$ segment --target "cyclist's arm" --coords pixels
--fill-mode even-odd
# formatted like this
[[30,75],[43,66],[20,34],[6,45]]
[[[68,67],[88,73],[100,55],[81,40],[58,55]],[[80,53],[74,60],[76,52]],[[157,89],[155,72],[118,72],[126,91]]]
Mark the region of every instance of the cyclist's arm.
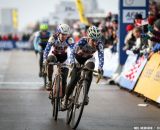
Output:
[[99,66],[98,67],[99,69],[103,69],[104,61],[104,47],[102,42],[101,41],[98,45],[98,52]]
[[85,38],[81,38],[77,44],[75,44],[71,52],[71,57],[70,55],[71,59],[71,63],[75,63],[75,55],[77,51],[77,49],[85,45],[86,43],[87,45],[87,42]]
[[48,55],[52,46],[53,45],[55,40],[53,36],[52,35],[49,39],[44,51],[43,58],[45,60],[47,60]]
[[71,50],[74,48],[75,43],[74,39],[70,37],[71,38],[66,39],[68,40],[66,41]]
[[33,42],[34,44],[34,49],[37,51],[39,51],[39,47],[37,46],[39,46],[40,38],[39,32],[36,32],[35,35]]
[[70,60],[71,64],[75,63],[75,55],[78,45],[79,44],[75,44],[73,48],[72,50],[71,48],[71,55],[70,53],[71,62]]

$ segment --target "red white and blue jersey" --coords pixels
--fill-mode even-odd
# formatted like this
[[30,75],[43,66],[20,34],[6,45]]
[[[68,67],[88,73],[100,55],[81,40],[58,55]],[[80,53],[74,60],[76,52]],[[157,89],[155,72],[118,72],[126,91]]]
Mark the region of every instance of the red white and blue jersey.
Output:
[[73,38],[70,37],[68,38],[63,42],[61,42],[59,38],[57,37],[59,36],[54,35],[56,36],[51,36],[48,41],[47,45],[45,49],[43,57],[44,57],[44,60],[46,60],[49,54],[50,55],[54,55],[58,54],[64,56],[62,55],[67,53],[67,48],[70,47],[68,48],[73,49],[73,47],[75,43],[73,39]]
[[103,68],[104,60],[104,50],[103,46],[104,46],[101,40],[97,41],[97,46],[95,47],[90,46],[88,43],[88,39],[86,37],[82,37],[84,38],[81,38],[79,42],[75,45],[71,52],[71,63],[75,63],[75,55],[81,56],[82,58],[93,57],[93,55],[97,50],[98,52],[99,64],[99,68],[103,69],[101,68]]

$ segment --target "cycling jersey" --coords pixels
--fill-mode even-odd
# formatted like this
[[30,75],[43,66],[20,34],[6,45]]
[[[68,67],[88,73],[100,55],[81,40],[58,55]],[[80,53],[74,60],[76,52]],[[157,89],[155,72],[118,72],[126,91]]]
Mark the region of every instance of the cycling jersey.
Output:
[[101,40],[97,41],[97,45],[96,48],[93,47],[88,44],[87,40],[88,39],[84,37],[82,38],[81,38],[79,42],[75,45],[71,53],[71,63],[75,63],[75,58],[76,56],[81,57],[85,59],[87,59],[88,57],[88,59],[92,57],[95,52],[98,51],[99,64],[99,68],[101,69],[103,68],[104,60],[104,55],[103,44]]
[[160,51],[160,43],[155,43],[155,45],[153,47],[152,51],[155,53],[159,51]]
[[[35,50],[40,51],[40,49],[44,50],[47,44],[48,40],[50,36],[50,32],[46,31],[46,32],[39,31],[38,33],[37,31],[34,41],[34,46]],[[38,47],[41,46],[41,48]]]
[[44,60],[46,60],[49,55],[58,55],[56,54],[61,55],[65,55],[67,52],[67,48],[70,47],[72,49],[74,45],[74,41],[73,38],[70,37],[68,38],[63,42],[61,42],[59,38],[57,37],[59,36],[54,35],[56,36],[51,36],[48,41],[47,45],[44,52]]

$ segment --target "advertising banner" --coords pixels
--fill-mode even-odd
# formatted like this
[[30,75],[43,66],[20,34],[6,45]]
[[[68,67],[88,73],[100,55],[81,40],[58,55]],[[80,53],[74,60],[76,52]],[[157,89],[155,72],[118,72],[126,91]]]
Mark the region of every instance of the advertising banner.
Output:
[[146,65],[146,66],[143,71],[141,76],[136,86],[134,91],[144,95],[144,96],[149,98],[159,103],[160,103],[160,55],[158,54],[154,54],[151,58]]
[[[141,57],[136,61],[135,62],[134,64],[130,66],[128,70],[126,69],[126,71],[123,71],[120,77],[119,83],[121,87],[128,88],[126,89],[133,90],[133,88],[134,88],[137,81],[144,67],[147,62],[147,58],[146,58],[143,56]],[[135,56],[133,60],[137,60],[135,58],[137,57]],[[126,62],[126,64],[130,64],[128,63]],[[126,66],[124,67],[125,69],[126,67]]]
[[10,50],[14,48],[13,42],[11,41],[0,41],[0,50]]
[[144,96],[153,100],[159,103],[160,103],[160,55],[158,54],[154,54],[149,61],[144,69],[144,70],[135,88],[135,91],[139,93],[144,95]]

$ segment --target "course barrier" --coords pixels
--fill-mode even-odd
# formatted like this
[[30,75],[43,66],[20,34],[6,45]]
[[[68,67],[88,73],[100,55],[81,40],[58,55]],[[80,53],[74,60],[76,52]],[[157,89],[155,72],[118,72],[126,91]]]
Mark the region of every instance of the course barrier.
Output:
[[[119,65],[118,60],[118,54],[116,53],[112,54],[110,50],[109,49],[105,49],[104,52],[104,77],[110,77],[114,82],[119,84],[120,86],[129,90],[132,90],[143,95],[149,99],[151,99],[156,102],[159,103],[160,103],[160,54],[157,53],[155,54],[148,60],[147,59],[145,56],[139,57],[136,55],[132,53],[130,53],[129,52],[128,57],[124,65],[122,66]],[[98,60],[98,55],[97,53],[95,55],[96,61],[95,70],[96,68],[97,70],[99,61]]]
[[142,73],[136,86],[135,87],[134,91],[141,94],[150,99],[152,99],[152,100],[157,102],[160,103],[160,55],[158,54],[154,54],[147,63]]
[[139,57],[137,60],[137,55],[131,55],[133,56],[128,56],[127,60],[123,68],[123,70],[119,78],[119,81],[118,82],[121,87],[126,88],[130,90],[134,90],[132,89],[134,88],[137,81],[144,67],[147,62],[147,58],[144,57],[146,56]]
[[24,49],[29,50],[33,48],[33,46],[31,45],[32,44],[27,41],[16,41],[18,42],[14,41],[0,41],[0,50],[6,50],[19,49]]
[[14,48],[14,43],[11,41],[0,41],[0,50],[10,50]]

